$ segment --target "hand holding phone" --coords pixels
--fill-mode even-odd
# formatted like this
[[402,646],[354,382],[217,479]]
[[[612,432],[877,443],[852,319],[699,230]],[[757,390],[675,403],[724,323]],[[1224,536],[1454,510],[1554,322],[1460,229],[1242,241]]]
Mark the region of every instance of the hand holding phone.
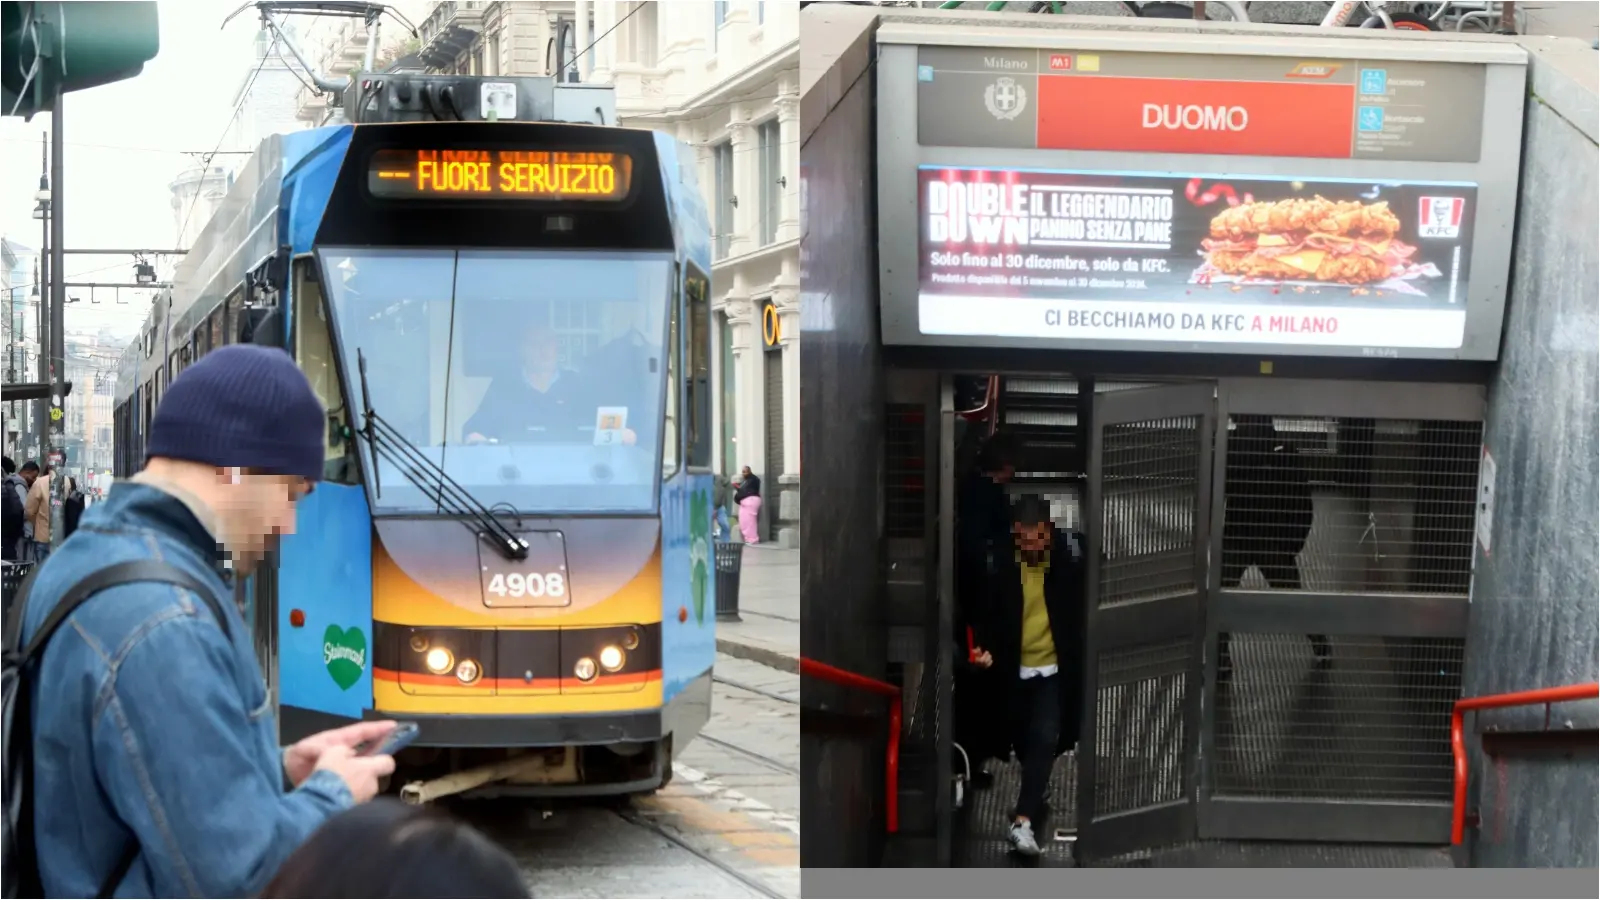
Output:
[[393,755],[416,740],[420,733],[420,726],[415,722],[398,722],[394,729],[375,745],[371,742],[365,742],[356,748],[357,755],[365,756],[376,755]]

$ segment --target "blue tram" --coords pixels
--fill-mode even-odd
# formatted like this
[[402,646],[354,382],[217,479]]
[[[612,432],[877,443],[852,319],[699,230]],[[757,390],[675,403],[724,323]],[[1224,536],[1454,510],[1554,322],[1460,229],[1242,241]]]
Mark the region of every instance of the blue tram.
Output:
[[415,801],[466,791],[537,795],[619,795],[654,790],[671,779],[673,752],[694,738],[710,715],[715,609],[712,553],[710,234],[691,149],[662,134],[634,129],[542,122],[428,122],[332,126],[268,138],[244,168],[121,362],[116,397],[117,475],[128,476],[142,466],[144,435],[166,385],[187,366],[224,342],[248,341],[282,347],[293,355],[328,409],[325,481],[300,506],[296,533],[282,537],[273,565],[237,585],[273,695],[284,741],[363,717],[418,721],[421,738],[397,760],[404,794]]

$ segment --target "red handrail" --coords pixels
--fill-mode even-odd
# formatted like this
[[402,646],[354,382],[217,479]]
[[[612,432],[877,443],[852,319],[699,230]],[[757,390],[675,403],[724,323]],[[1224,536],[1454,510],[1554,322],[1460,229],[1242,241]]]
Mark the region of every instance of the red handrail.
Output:
[[1454,766],[1454,794],[1452,824],[1452,844],[1459,846],[1464,838],[1468,781],[1468,765],[1464,735],[1464,714],[1469,711],[1520,706],[1543,705],[1547,707],[1552,704],[1600,697],[1600,682],[1460,699],[1454,705],[1451,724],[1451,738]]
[[898,832],[898,794],[899,754],[902,719],[902,696],[900,688],[892,684],[867,677],[802,657],[799,661],[801,675],[884,696],[890,698],[889,719],[890,731],[886,757],[886,808],[887,830],[890,834]]

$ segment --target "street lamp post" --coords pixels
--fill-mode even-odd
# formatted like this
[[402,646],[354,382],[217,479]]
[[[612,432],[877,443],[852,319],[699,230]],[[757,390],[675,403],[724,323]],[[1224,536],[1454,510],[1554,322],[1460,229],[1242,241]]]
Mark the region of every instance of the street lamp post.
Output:
[[[49,382],[48,346],[48,314],[50,275],[50,245],[52,201],[48,171],[49,161],[49,135],[41,134],[41,163],[42,169],[33,217],[41,221],[42,237],[39,259],[39,276],[34,285],[33,295],[39,298],[36,323],[36,336],[38,363],[37,381],[42,384]],[[44,457],[46,445],[48,400],[38,398],[33,405],[33,447],[41,465],[45,463]]]
[[51,537],[53,546],[64,540],[65,458],[64,432],[65,366],[64,311],[67,300],[64,272],[64,207],[62,195],[64,162],[63,121],[64,91],[58,90],[51,109],[51,238],[52,268],[55,274],[51,287],[50,340],[50,417],[49,430],[51,442],[48,452],[51,465],[57,472],[51,479]]

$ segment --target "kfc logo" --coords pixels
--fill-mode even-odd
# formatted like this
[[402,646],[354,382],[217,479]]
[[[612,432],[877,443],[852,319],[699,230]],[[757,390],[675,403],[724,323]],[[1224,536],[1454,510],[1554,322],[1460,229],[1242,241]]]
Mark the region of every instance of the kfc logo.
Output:
[[1463,198],[1455,197],[1430,197],[1424,196],[1419,199],[1418,234],[1420,238],[1454,239],[1459,237],[1464,213],[1465,202]]

